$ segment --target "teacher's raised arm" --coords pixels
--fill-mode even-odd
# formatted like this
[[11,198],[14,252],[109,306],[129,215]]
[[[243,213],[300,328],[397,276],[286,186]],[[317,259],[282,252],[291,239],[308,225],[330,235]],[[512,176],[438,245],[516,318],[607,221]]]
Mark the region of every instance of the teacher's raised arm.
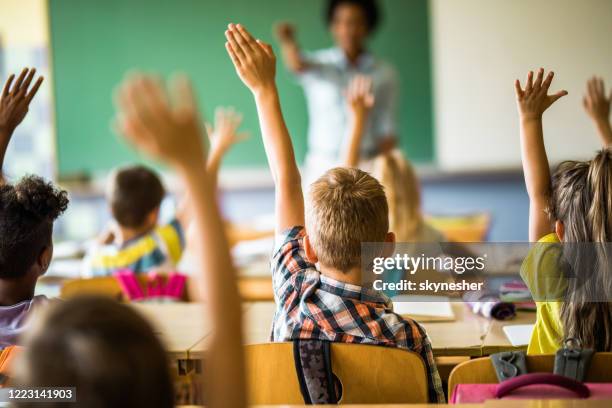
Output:
[[346,100],[346,91],[349,83],[357,75],[370,77],[376,103],[370,111],[364,127],[359,156],[366,161],[393,148],[396,141],[396,111],[399,85],[395,69],[388,63],[376,57],[367,47],[368,39],[378,26],[380,15],[377,0],[328,0],[324,14],[334,45],[330,48],[305,53],[298,44],[295,26],[286,22],[278,23],[274,29],[281,46],[283,59],[287,69],[293,73],[303,88],[307,103],[309,118],[305,179],[312,180],[328,169],[342,163],[343,153],[346,149],[353,118]]

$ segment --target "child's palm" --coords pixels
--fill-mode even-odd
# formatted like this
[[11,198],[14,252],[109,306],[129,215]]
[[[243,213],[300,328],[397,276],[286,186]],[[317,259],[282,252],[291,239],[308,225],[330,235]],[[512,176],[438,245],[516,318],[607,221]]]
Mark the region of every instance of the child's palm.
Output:
[[274,86],[275,82],[276,62],[276,58],[271,46],[259,40],[255,40],[245,28],[239,25],[237,26],[231,25],[226,32],[227,41],[226,48],[232,60],[238,75],[245,85],[253,92],[257,92],[262,89]]
[[210,143],[212,148],[220,148],[224,150],[228,148],[232,145],[248,138],[248,133],[242,132],[238,132],[238,130],[242,121],[242,115],[234,110],[233,108],[217,108],[215,112],[215,120],[214,127],[207,123],[206,128]]
[[535,82],[533,79],[533,72],[529,71],[525,87],[526,88],[522,88],[518,79],[515,82],[515,90],[517,99],[517,103],[520,115],[524,119],[538,118],[557,100],[563,96],[567,95],[567,91],[563,90],[548,96],[548,91],[552,81],[554,73],[550,71],[544,80],[544,69],[539,69]]
[[200,121],[194,96],[190,85],[186,78],[180,78],[176,80],[171,88],[175,103],[172,107],[163,86],[159,81],[149,76],[136,75],[123,83],[119,92],[118,104],[119,112],[119,130],[124,134],[126,138],[142,151],[154,158],[174,164],[180,164],[193,163],[204,160]]

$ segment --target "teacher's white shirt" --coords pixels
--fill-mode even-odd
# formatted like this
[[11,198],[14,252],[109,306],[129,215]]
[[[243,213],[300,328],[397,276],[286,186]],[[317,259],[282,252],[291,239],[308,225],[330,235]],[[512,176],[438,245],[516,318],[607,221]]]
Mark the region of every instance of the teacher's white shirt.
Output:
[[[304,54],[304,58],[309,66],[307,70],[299,74],[298,78],[305,92],[309,116],[308,143],[308,153],[306,159],[307,172],[311,173],[317,168],[316,172],[320,175],[329,168],[339,164],[341,154],[346,148],[350,123],[349,110],[345,92],[349,82],[354,75],[361,74],[372,77],[376,104],[369,115],[361,149],[362,158],[372,158],[377,152],[379,143],[383,138],[396,135],[396,114],[399,83],[397,73],[390,64],[376,58],[371,53],[365,53],[360,56],[356,64],[350,64],[343,51],[335,47]],[[313,179],[312,173],[308,178]]]

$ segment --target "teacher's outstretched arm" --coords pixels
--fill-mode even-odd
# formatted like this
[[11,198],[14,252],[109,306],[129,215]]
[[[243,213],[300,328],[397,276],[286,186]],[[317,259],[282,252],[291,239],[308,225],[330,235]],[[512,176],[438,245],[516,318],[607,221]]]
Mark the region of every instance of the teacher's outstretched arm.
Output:
[[295,74],[303,72],[308,69],[308,63],[302,56],[301,50],[297,41],[295,31],[295,26],[287,22],[279,22],[274,26],[275,34],[280,44],[283,61],[286,67]]

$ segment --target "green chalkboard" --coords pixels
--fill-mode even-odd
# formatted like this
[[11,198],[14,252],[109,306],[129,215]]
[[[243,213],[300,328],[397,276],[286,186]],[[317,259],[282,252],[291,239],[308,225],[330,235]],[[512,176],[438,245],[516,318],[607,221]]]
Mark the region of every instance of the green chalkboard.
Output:
[[[194,82],[204,114],[209,118],[217,105],[234,106],[244,114],[244,129],[253,132],[250,140],[233,148],[224,164],[233,167],[265,166],[266,160],[259,134],[255,107],[249,93],[236,76],[224,48],[224,30],[228,22],[241,22],[262,39],[274,43],[271,28],[275,21],[288,20],[297,24],[300,42],[304,49],[316,49],[331,46],[331,39],[322,19],[324,0],[68,0],[49,0],[49,6],[56,114],[58,167],[60,176],[100,172],[135,159],[133,152],[113,135],[109,125],[113,114],[112,91],[127,71],[137,69],[168,75],[177,70],[187,73]],[[401,145],[410,157],[417,161],[431,161],[433,157],[432,101],[427,0],[383,0],[384,22],[372,41],[371,49],[380,57],[388,60],[396,66],[401,76],[401,108],[399,117]],[[279,62],[278,80],[283,108],[299,161],[304,157],[306,145],[307,114],[302,90]]]

